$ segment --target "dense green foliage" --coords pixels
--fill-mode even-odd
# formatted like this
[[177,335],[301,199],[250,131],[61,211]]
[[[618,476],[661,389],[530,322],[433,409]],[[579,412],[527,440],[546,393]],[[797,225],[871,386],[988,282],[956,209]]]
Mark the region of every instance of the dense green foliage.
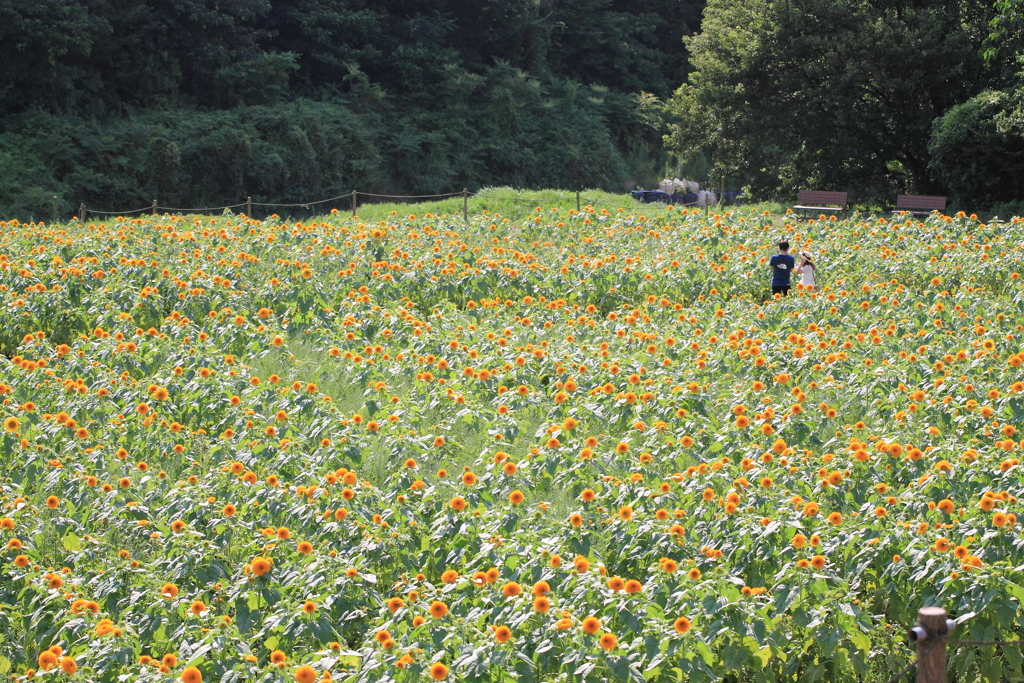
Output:
[[[164,216],[40,225],[0,220],[0,533],[0,675],[14,683],[887,683],[914,658],[902,635],[923,605],[942,605],[958,623],[953,641],[1004,641],[1002,647],[949,642],[948,681],[978,683],[1024,682],[1024,655],[1010,642],[1024,637],[1024,475],[1020,460],[1024,437],[1024,219],[983,223],[966,216],[870,217],[792,223],[788,214],[607,204],[609,195],[588,196],[578,213],[566,194],[491,191],[473,200],[493,202],[467,216],[409,206],[300,220]],[[787,298],[770,299],[768,262],[777,234],[818,257],[817,290],[797,284]],[[529,214],[493,210],[516,199],[534,204]]]
[[991,23],[992,31],[983,54],[995,73],[993,85],[965,103],[953,108],[934,123],[930,148],[933,155],[932,167],[957,195],[978,197],[985,203],[1024,198],[1024,3],[1019,0],[1000,0],[995,3],[997,14]]
[[97,209],[127,210],[144,207],[156,196],[164,206],[209,206],[244,201],[246,194],[263,201],[311,201],[357,189],[439,192],[501,181],[516,185],[569,186],[572,171],[578,170],[577,184],[611,185],[626,167],[602,118],[608,111],[628,118],[628,110],[589,100],[586,87],[562,82],[547,88],[511,69],[503,69],[479,85],[479,94],[457,92],[445,101],[445,109],[453,114],[447,124],[427,131],[432,115],[422,114],[423,121],[403,120],[399,129],[393,129],[386,102],[373,93],[360,112],[339,103],[300,100],[294,104],[255,105],[222,110],[160,109],[100,122],[36,112],[21,117],[25,124],[47,132],[43,135],[3,134],[7,172],[0,175],[0,189],[15,214],[31,212],[49,218],[52,193],[62,196],[66,213],[82,202]]
[[665,99],[685,76],[686,54],[680,36],[697,29],[703,1],[661,0],[640,4],[614,0],[519,0],[497,3],[390,1],[176,0],[68,2],[64,0],[13,0],[0,7],[0,133],[0,205],[6,216],[49,216],[51,195],[59,194],[65,215],[81,203],[117,210],[146,205],[154,197],[191,206],[234,202],[248,194],[260,200],[305,201],[352,190],[434,192],[490,185],[624,188],[624,183],[656,176],[663,162],[658,130],[646,123],[635,100],[641,92]]
[[[930,149],[933,156],[933,165],[953,192],[959,196],[972,197],[984,203],[991,203],[1007,197],[1024,197],[1024,123],[1019,114],[1021,99],[1018,93],[1016,104],[1012,94],[1000,91],[986,91],[960,105],[955,106],[934,124]],[[1019,115],[1014,119],[1011,113],[1016,105]]]
[[693,69],[686,83],[677,91],[669,109],[676,117],[668,142],[684,156],[705,153],[715,158],[715,173],[739,178],[761,196],[792,196],[797,188],[850,190],[862,201],[892,200],[898,192],[949,194],[966,206],[979,207],[1024,196],[1020,170],[1024,157],[1020,123],[1020,92],[1014,84],[1021,48],[1018,1],[954,0],[924,3],[901,0],[743,0],[739,2],[714,0],[707,5],[701,33],[688,39]]
[[353,191],[424,194],[490,186],[624,189],[652,184],[678,160],[676,174],[748,189],[755,198],[789,201],[800,188],[847,189],[862,207],[891,203],[897,193],[947,194],[956,208],[996,211],[1024,198],[1024,74],[1024,9],[1021,0],[649,0],[515,0],[472,4],[463,0],[230,0],[92,0],[9,0],[0,11],[0,212],[6,217],[51,217],[54,194],[65,217],[81,202],[98,209],[142,208],[158,197],[162,206],[215,206],[243,201],[308,202]]

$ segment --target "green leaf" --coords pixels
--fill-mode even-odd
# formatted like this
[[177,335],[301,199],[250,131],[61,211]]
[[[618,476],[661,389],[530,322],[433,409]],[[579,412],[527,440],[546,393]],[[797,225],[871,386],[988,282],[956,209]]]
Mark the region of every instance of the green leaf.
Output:
[[61,542],[64,548],[73,552],[77,551],[81,549],[81,540],[75,535],[69,532],[62,537]]
[[863,653],[867,653],[870,652],[871,644],[870,638],[866,634],[856,631],[848,635],[851,642],[857,650]]
[[991,649],[986,648],[990,654],[981,658],[981,662],[979,667],[982,681],[986,683],[998,683],[1003,680],[1002,675],[1002,658],[998,656]]

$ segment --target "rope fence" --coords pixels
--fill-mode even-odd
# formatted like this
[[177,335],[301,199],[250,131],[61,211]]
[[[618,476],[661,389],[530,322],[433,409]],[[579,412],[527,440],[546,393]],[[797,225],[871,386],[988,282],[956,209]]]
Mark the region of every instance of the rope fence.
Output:
[[[181,213],[187,213],[213,211],[220,211],[242,207],[247,205],[244,203],[241,204],[230,205],[218,207],[188,208],[177,208],[158,206],[151,207],[157,211]],[[96,213],[94,210],[90,209],[90,212]]]
[[910,662],[899,672],[892,677],[887,683],[896,683],[908,672],[917,665],[920,660],[924,658],[939,646],[943,641],[939,640],[934,643],[921,654],[916,657]]
[[[90,214],[101,216],[127,216],[149,212],[154,216],[163,213],[186,214],[213,212],[221,212],[245,207],[245,216],[253,217],[253,208],[275,209],[299,208],[308,210],[312,209],[315,217],[317,207],[335,204],[348,199],[353,216],[360,204],[387,203],[378,200],[396,199],[403,200],[441,199],[463,197],[463,217],[468,223],[468,198],[474,195],[464,188],[461,192],[455,192],[435,194],[406,195],[383,194],[354,191],[329,198],[306,202],[281,203],[253,201],[251,197],[247,197],[245,202],[217,207],[207,207],[185,208],[160,206],[155,198],[150,206],[126,211],[106,211],[88,208],[84,202],[79,204],[77,217],[83,224]],[[53,221],[59,222],[57,198],[53,196]],[[579,194],[577,190],[577,206],[579,203]]]
[[[312,210],[313,216],[317,216],[317,207],[324,208],[333,204],[332,209],[341,209],[338,205],[346,200],[354,217],[360,204],[392,203],[378,200],[438,200],[463,197],[463,218],[468,223],[468,198],[477,195],[464,188],[461,192],[413,195],[384,194],[354,191],[329,198],[306,202],[282,203],[253,201],[251,197],[247,197],[245,202],[222,206],[185,208],[161,206],[155,198],[150,206],[124,211],[107,211],[88,208],[84,202],[80,203],[75,217],[84,224],[90,214],[98,216],[129,216],[149,212],[155,216],[161,213],[188,214],[219,212],[245,207],[245,216],[252,218],[254,208],[264,209],[264,216],[269,217],[273,213],[265,209],[297,209]],[[58,197],[53,195],[53,222],[59,222]],[[575,190],[577,212],[581,211],[581,190]],[[673,205],[678,208],[703,206],[700,202]],[[532,205],[535,201],[515,197],[511,201],[520,203],[524,202]],[[709,212],[709,205],[704,203],[705,212]]]
[[[89,214],[100,216],[128,216],[150,212],[154,215],[160,213],[191,214],[230,210],[245,207],[245,216],[252,218],[254,207],[277,209],[299,208],[312,211],[317,216],[317,208],[347,200],[354,216],[359,204],[378,204],[387,202],[366,200],[383,199],[418,200],[463,197],[464,203],[463,210],[464,218],[468,223],[468,198],[477,194],[464,189],[460,192],[416,195],[405,195],[383,194],[355,191],[316,201],[289,203],[259,202],[247,197],[245,202],[225,206],[184,208],[161,206],[155,199],[150,206],[124,211],[107,211],[88,208],[84,202],[79,204],[78,211],[73,217],[84,223]],[[675,204],[675,208],[695,207],[704,206],[706,214],[710,212],[708,203],[694,202]],[[54,195],[52,199],[53,223],[59,222],[58,196]],[[575,190],[577,213],[581,210],[581,190]],[[515,197],[510,200],[514,203],[534,204],[536,200],[528,200]],[[264,212],[265,217],[271,216],[271,212]]]
[[945,683],[947,678],[946,663],[946,645],[993,646],[1018,645],[1024,644],[1024,639],[1004,641],[982,641],[950,640],[949,635],[956,631],[957,625],[955,621],[948,619],[946,610],[938,607],[925,607],[918,610],[918,620],[908,632],[907,639],[910,643],[916,644],[917,650],[915,658],[887,682],[896,683],[908,672],[916,666],[918,683]]
[[92,209],[89,209],[90,213],[104,215],[112,215],[125,216],[143,212],[147,211],[151,209],[151,207],[143,207],[145,208],[128,211],[118,212],[101,211]]
[[[154,216],[161,213],[188,214],[215,212],[238,209],[244,207],[246,216],[252,218],[254,208],[267,209],[297,209],[312,210],[314,216],[317,216],[317,207],[325,207],[347,201],[354,217],[359,206],[365,204],[391,203],[377,200],[437,200],[463,197],[463,217],[468,223],[468,198],[477,195],[464,188],[461,192],[413,195],[382,194],[356,191],[314,201],[290,203],[260,202],[247,197],[245,202],[215,207],[206,207],[184,208],[161,206],[155,198],[150,206],[126,211],[106,211],[88,208],[84,202],[79,204],[77,219],[84,223],[90,214],[100,216],[128,216],[149,212]],[[58,197],[53,195],[53,222],[59,222],[58,209]],[[575,190],[577,212],[581,211],[581,190]],[[699,202],[674,205],[678,208],[702,206]],[[512,201],[534,204],[535,200],[527,200],[516,197]],[[272,213],[266,210],[264,215],[269,217]]]
[[456,196],[461,196],[463,192],[427,195],[392,195],[368,193],[360,192],[360,196],[366,196],[384,198],[442,198]]
[[281,203],[252,202],[250,197],[246,204],[248,206],[256,206],[282,208],[297,208],[299,207],[308,209],[311,206],[334,202],[341,199],[351,197],[354,193],[348,193],[330,198],[311,202],[299,203],[289,203],[291,204]]

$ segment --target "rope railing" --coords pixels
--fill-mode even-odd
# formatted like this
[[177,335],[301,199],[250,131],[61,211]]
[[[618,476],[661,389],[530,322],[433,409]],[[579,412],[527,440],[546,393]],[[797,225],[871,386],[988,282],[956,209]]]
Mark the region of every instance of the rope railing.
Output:
[[[78,219],[84,223],[89,213],[104,216],[127,216],[148,211],[155,215],[161,212],[183,214],[230,210],[245,207],[246,215],[251,217],[253,207],[276,208],[298,208],[307,209],[321,205],[334,203],[346,199],[351,200],[351,212],[355,215],[360,197],[387,199],[437,199],[462,197],[464,219],[468,221],[468,199],[471,195],[466,188],[459,192],[416,195],[404,195],[382,194],[354,191],[328,198],[305,202],[290,203],[254,202],[251,197],[247,197],[245,202],[225,206],[213,207],[182,208],[160,206],[156,200],[148,207],[126,211],[106,211],[87,208],[84,202],[79,205]],[[54,221],[58,221],[56,196],[54,198]]]
[[938,648],[941,644],[953,645],[990,646],[1017,645],[1024,644],[1024,640],[996,641],[963,641],[949,640],[946,634],[939,634],[929,633],[930,638],[933,639],[933,643],[911,661],[899,672],[889,679],[888,683],[897,683],[904,675],[921,662],[928,659],[928,655]]
[[302,203],[292,203],[288,204],[280,203],[254,202],[249,202],[246,204],[253,206],[257,206],[281,208],[291,208],[296,207],[307,208],[312,205],[328,203],[352,196],[352,193],[348,193],[327,199],[326,199]]
[[[349,198],[353,215],[355,215],[359,197],[366,197],[385,199],[441,199],[462,196],[464,201],[463,211],[464,217],[468,222],[468,197],[477,195],[464,189],[460,192],[414,195],[400,195],[372,193],[355,191],[320,200],[292,203],[254,202],[251,197],[246,197],[246,202],[216,207],[181,208],[161,206],[155,199],[150,206],[126,211],[106,211],[87,208],[85,203],[80,203],[77,218],[84,223],[89,213],[104,216],[128,216],[149,211],[154,215],[160,212],[182,214],[227,210],[246,207],[246,216],[251,217],[253,207],[310,209],[319,205],[334,203]],[[53,195],[53,222],[59,222],[58,207],[58,197]],[[678,208],[700,206],[699,202],[674,205]],[[512,197],[511,202],[519,202],[536,203],[532,199],[528,201],[519,197]],[[576,193],[577,212],[581,209],[580,189]]]
[[95,209],[89,209],[90,213],[106,215],[124,216],[151,210],[152,207],[144,207],[144,208],[128,211],[114,212],[94,210]]
[[377,194],[360,192],[359,195],[383,198],[440,198],[456,196],[462,196],[462,192],[440,194],[418,195],[395,195]]
[[916,655],[903,669],[889,679],[888,683],[898,683],[907,672],[916,667],[918,683],[946,683],[946,645],[979,646],[1000,646],[1024,644],[1024,640],[988,641],[950,640],[949,636],[957,630],[957,622],[947,618],[946,610],[936,607],[927,607],[919,609],[917,623],[907,632],[907,640],[917,648]]
[[[152,208],[158,211],[181,213],[213,211],[222,211],[224,210],[238,208],[247,205],[244,203],[237,204],[218,207],[188,208],[179,208],[165,207],[157,205]],[[90,212],[97,213],[91,209],[89,209]]]
[[[476,195],[465,189],[460,192],[411,195],[385,194],[355,191],[323,199],[305,202],[283,203],[253,201],[251,197],[247,197],[245,202],[222,206],[186,208],[161,206],[155,199],[150,206],[126,211],[105,211],[88,208],[83,202],[79,206],[78,219],[84,223],[89,214],[104,216],[126,216],[143,213],[149,211],[154,215],[161,213],[187,214],[231,210],[245,207],[245,216],[252,217],[254,207],[277,209],[299,208],[308,210],[315,206],[335,203],[346,199],[350,200],[351,211],[354,216],[361,198],[413,200],[463,197],[463,217],[468,223],[468,197]],[[511,201],[535,204],[536,200],[529,200],[519,197],[513,197]],[[577,212],[581,209],[581,192],[577,189],[576,194]],[[674,205],[678,208],[700,206],[699,202]],[[58,221],[56,196],[54,198],[54,222]]]
[[944,641],[941,639],[937,640],[929,647],[911,661],[900,671],[891,678],[889,679],[888,683],[897,683],[902,679],[904,675],[917,665],[920,660],[924,659]]

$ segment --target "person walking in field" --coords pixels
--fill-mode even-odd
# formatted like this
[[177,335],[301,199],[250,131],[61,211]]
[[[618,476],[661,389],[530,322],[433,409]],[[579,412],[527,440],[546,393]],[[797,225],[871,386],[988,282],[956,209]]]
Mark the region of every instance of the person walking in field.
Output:
[[778,247],[779,253],[771,257],[768,265],[772,268],[773,274],[771,283],[773,298],[776,294],[787,297],[791,286],[791,274],[795,266],[795,259],[788,253],[789,245],[788,241],[783,240],[778,243]]
[[800,283],[806,289],[812,290],[816,287],[815,276],[816,266],[813,261],[812,256],[809,251],[800,251],[800,261],[794,272],[801,275],[801,279]]

